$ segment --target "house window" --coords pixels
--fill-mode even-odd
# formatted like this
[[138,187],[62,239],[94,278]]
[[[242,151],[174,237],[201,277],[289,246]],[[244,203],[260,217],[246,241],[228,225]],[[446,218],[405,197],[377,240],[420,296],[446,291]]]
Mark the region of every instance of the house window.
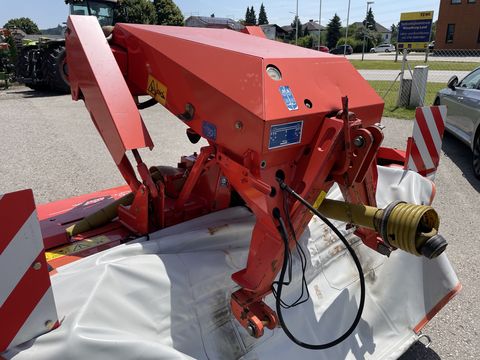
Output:
[[461,0],[451,0],[451,4],[453,5],[457,4],[461,4]]
[[477,43],[480,43],[480,27],[479,30],[477,39]]
[[470,4],[475,4],[476,2],[476,0],[467,0],[467,3]]
[[446,37],[446,43],[453,43],[454,34],[455,30],[455,24],[448,24],[447,28]]

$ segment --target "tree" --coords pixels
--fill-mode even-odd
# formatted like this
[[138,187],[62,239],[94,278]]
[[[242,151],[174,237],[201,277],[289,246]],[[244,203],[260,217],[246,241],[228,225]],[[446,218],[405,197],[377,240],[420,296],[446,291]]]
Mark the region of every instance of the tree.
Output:
[[157,14],[157,24],[161,25],[184,26],[184,17],[182,13],[176,4],[171,0],[154,0],[154,2]]
[[259,12],[258,21],[258,25],[264,25],[269,24],[267,16],[264,5],[262,2],[260,8]]
[[145,24],[157,24],[157,15],[155,10],[155,6],[148,0],[124,0],[119,3],[119,6],[115,9],[114,14],[114,22],[134,23]]
[[432,24],[430,37],[430,41],[434,41],[436,36],[437,21],[433,22]]
[[251,6],[250,13],[251,15],[252,25],[257,25],[257,19],[255,11],[253,6]]
[[372,30],[376,31],[376,24],[372,8],[370,7],[366,16],[364,24],[366,28]]
[[41,34],[41,33],[36,23],[31,20],[30,18],[22,17],[21,18],[17,18],[11,19],[4,25],[4,28],[12,29],[15,28],[21,29],[23,31],[27,34]]
[[341,36],[341,26],[342,28],[340,17],[335,13],[334,17],[330,20],[327,26],[327,46],[330,48],[334,48],[336,45]]
[[391,32],[391,43],[395,45],[397,44],[398,38],[398,25],[394,24],[392,24],[390,28]]
[[301,37],[302,35],[301,30],[302,32],[302,25],[300,20],[299,17],[295,16],[291,24],[292,30],[290,38],[293,39],[295,39],[297,26],[298,26],[298,37]]
[[244,19],[245,25],[251,25],[250,23],[251,19],[251,16],[250,9],[251,8],[247,7],[245,15],[245,21]]

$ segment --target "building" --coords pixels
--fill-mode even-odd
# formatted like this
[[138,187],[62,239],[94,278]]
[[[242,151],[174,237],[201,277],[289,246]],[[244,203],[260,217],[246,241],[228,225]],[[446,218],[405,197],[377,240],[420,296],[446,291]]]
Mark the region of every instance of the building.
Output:
[[282,39],[280,40],[285,40],[286,37],[288,33],[281,27],[275,24],[267,24],[265,25],[260,25],[260,26],[264,33],[267,38],[271,40]]
[[225,18],[209,16],[210,17],[200,16],[189,16],[185,21],[185,26],[192,27],[215,28],[225,28],[240,31],[245,27],[243,25],[229,18]]
[[435,49],[480,49],[480,0],[440,0],[440,7],[439,14],[436,26]]
[[301,31],[302,36],[308,35],[319,36],[319,31],[324,31],[325,27],[318,24],[318,21],[315,21],[311,18],[308,22],[302,25],[302,33]]
[[[382,25],[376,22],[375,25],[376,30],[375,32],[381,35],[382,41],[381,43],[391,43],[392,34],[391,30],[390,30],[386,28]],[[357,28],[361,28],[364,26],[362,22],[355,22],[350,26]]]

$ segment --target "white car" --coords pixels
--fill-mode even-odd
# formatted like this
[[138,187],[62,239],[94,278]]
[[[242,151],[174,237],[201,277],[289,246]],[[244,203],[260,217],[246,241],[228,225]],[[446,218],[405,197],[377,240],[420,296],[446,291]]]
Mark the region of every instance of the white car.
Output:
[[385,52],[395,52],[395,46],[391,44],[383,44],[376,47],[372,48],[371,48],[370,52],[372,53]]

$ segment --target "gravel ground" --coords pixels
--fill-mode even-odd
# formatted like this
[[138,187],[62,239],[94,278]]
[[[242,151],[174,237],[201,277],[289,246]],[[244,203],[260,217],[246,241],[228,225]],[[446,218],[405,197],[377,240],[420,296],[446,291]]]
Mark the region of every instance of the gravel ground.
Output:
[[[39,94],[22,87],[0,92],[0,192],[4,193],[29,187],[33,189],[37,203],[44,203],[123,184],[122,180],[89,117],[82,102],[72,102],[69,96],[58,96]],[[480,317],[480,283],[477,278],[480,268],[475,250],[480,242],[478,236],[480,212],[480,181],[475,179],[470,167],[471,157],[469,149],[451,136],[446,136],[441,163],[437,176],[437,195],[434,205],[442,218],[441,232],[450,242],[448,253],[463,286],[463,291],[438,314],[423,331],[434,340],[429,350],[420,344],[416,344],[403,356],[402,360],[425,359],[480,359],[479,321]],[[181,155],[198,150],[201,144],[191,145],[184,136],[185,126],[166,112],[160,106],[141,111],[156,146],[153,152],[146,150],[141,152],[147,164],[160,164],[175,165]],[[405,148],[406,138],[412,133],[413,122],[384,118],[386,141],[387,146]]]

